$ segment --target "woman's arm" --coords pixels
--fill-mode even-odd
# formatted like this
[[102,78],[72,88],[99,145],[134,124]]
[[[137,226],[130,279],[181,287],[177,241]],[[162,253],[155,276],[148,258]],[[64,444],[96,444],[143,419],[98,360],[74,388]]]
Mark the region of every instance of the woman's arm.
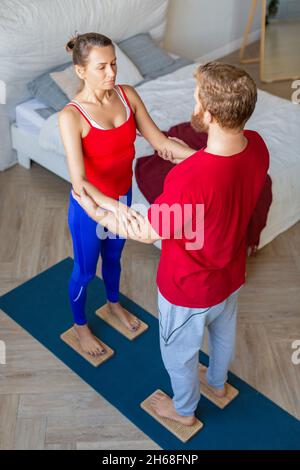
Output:
[[[148,219],[120,202],[118,202],[118,209],[115,213],[99,208],[93,199],[85,190],[81,190],[79,196],[73,193],[73,196],[91,218],[105,227],[111,232],[119,235],[125,238],[129,238],[133,240],[148,244],[153,243],[161,238],[153,228]],[[128,217],[125,219],[122,217],[123,211],[127,211]]]
[[99,206],[103,207],[109,210],[115,210],[117,206],[116,201],[106,196],[102,193],[86,179],[86,176],[82,151],[81,136],[82,129],[80,124],[79,117],[73,109],[69,108],[65,108],[58,113],[58,119],[60,131],[67,158],[68,167],[72,186],[75,193],[79,195],[82,188],[87,189]]
[[152,146],[156,151],[163,152],[166,150],[173,154],[174,159],[185,159],[197,151],[185,145],[183,145],[178,142],[168,138],[164,135],[156,125],[150,116],[142,100],[134,88],[128,85],[123,85],[123,87],[129,100],[135,115],[136,124],[139,131],[143,136]]

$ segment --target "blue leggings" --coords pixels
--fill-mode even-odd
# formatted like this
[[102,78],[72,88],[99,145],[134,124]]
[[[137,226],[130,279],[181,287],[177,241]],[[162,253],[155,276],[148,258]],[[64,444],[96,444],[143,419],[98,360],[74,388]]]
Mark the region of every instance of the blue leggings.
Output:
[[[98,260],[101,252],[102,264],[102,277],[105,285],[107,300],[111,302],[118,302],[119,298],[119,287],[121,271],[121,265],[120,260],[122,252],[126,239],[112,234],[88,216],[84,210],[77,202],[70,193],[68,217],[68,222],[73,242],[74,258],[74,265],[71,277],[69,283],[69,299],[74,318],[74,322],[79,325],[87,324],[85,312],[86,294],[88,283],[95,277]],[[127,194],[118,199],[130,207],[132,200],[132,190],[131,187]],[[107,236],[100,236],[104,234]]]

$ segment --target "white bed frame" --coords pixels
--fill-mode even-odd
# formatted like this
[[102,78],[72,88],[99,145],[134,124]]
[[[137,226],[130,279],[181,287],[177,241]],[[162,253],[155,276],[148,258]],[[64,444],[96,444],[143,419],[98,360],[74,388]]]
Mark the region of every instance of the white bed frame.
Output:
[[18,163],[26,169],[30,169],[31,161],[34,161],[57,175],[70,182],[68,170],[66,161],[63,155],[45,150],[39,145],[38,136],[27,132],[18,127],[14,122],[11,127],[12,144],[17,153]]

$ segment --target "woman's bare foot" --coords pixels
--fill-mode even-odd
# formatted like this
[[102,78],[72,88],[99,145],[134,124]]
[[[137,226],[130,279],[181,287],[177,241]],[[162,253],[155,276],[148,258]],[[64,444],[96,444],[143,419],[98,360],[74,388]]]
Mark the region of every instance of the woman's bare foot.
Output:
[[195,415],[187,416],[182,416],[178,414],[174,407],[172,399],[157,391],[150,400],[150,405],[157,415],[174,420],[175,421],[188,426],[192,426],[196,421]]
[[88,325],[80,325],[74,324],[73,328],[78,339],[81,347],[84,352],[89,354],[94,357],[106,354],[107,351],[100,341],[93,335]]
[[126,328],[133,332],[137,331],[140,326],[140,322],[138,318],[134,317],[131,317],[127,311],[123,308],[119,302],[114,303],[110,302],[107,302],[107,303],[110,313],[116,315],[118,318]]
[[199,372],[200,376],[200,380],[207,385],[212,392],[216,397],[223,398],[226,396],[227,390],[226,383],[225,385],[222,389],[218,389],[213,387],[209,384],[208,383],[206,377],[206,373],[207,369],[204,367],[200,367],[200,371]]

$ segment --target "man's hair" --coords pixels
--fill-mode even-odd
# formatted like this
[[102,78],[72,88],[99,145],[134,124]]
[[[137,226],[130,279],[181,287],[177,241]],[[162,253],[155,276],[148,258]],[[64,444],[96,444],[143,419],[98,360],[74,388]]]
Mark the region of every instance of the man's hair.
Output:
[[257,89],[254,81],[247,72],[235,66],[219,62],[214,61],[198,66],[194,74],[198,85],[198,95],[204,111],[208,110],[221,127],[230,128],[243,128],[245,124],[252,114],[254,110],[257,98]]

